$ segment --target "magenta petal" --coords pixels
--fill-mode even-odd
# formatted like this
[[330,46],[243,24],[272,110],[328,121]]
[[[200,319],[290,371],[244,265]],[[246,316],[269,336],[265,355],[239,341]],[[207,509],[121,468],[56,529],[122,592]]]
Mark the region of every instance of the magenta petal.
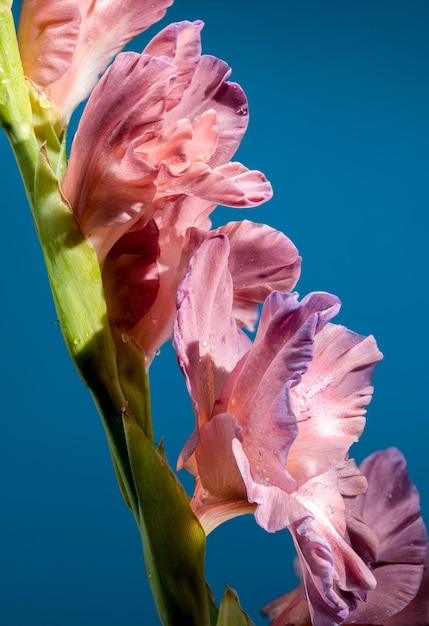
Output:
[[375,532],[379,541],[379,554],[373,566],[378,588],[368,594],[367,601],[358,607],[352,615],[354,623],[381,622],[403,609],[415,596],[419,589],[427,556],[428,542],[425,526],[421,515],[418,492],[408,476],[404,457],[395,447],[373,454],[362,463],[361,468],[368,480],[368,490],[365,496],[362,515],[365,521]]
[[137,231],[126,233],[111,250],[107,256],[103,266],[103,282],[109,318],[122,329],[129,330],[143,317],[153,304],[157,296],[159,287],[159,275],[156,261],[159,253],[158,240],[158,229],[152,219],[145,227]]

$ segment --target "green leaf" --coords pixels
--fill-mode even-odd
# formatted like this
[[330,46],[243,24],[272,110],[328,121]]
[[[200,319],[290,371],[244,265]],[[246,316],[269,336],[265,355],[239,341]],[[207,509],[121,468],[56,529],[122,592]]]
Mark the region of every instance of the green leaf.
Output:
[[201,526],[191,510],[188,497],[173,472],[164,459],[153,447],[150,441],[134,418],[125,411],[123,419],[129,457],[139,504],[139,523],[148,578],[161,622],[165,626],[210,626],[209,609],[204,570],[205,536]]
[[243,610],[240,605],[237,593],[230,587],[226,586],[226,589],[220,605],[218,619],[216,626],[254,626],[248,615]]

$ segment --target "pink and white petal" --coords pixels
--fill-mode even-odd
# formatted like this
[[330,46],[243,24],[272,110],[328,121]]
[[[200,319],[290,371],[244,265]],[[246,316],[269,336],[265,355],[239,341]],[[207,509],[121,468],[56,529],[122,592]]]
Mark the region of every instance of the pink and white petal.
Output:
[[207,493],[201,485],[201,481],[197,477],[195,489],[190,505],[193,511],[198,518],[205,533],[207,535],[223,523],[241,515],[253,513],[255,505],[251,504],[245,500],[224,500],[216,498]]
[[20,15],[17,34],[23,68],[26,76],[39,86],[43,90],[66,73],[71,65],[77,42],[81,25],[81,18],[78,0],[23,0]]
[[167,122],[170,124],[181,118],[187,118],[192,121],[208,109],[214,109],[217,114],[219,133],[219,139],[218,146],[209,163],[212,168],[227,163],[236,151],[243,137],[248,125],[248,108],[246,96],[238,84],[225,81],[231,71],[225,62],[213,56],[203,55],[200,59],[193,76],[191,85],[185,90],[181,102],[167,113]]
[[209,162],[212,156],[216,151],[218,143],[218,132],[217,115],[215,109],[208,109],[195,119],[193,123],[193,139],[191,147],[189,151],[189,161]]
[[224,387],[219,403],[219,409],[236,415],[243,428],[251,428],[252,419],[257,424],[266,411],[266,397],[276,399],[287,382],[291,386],[298,383],[313,357],[313,342],[315,331],[338,311],[339,300],[330,294],[314,293],[299,302],[297,293],[288,293],[272,292],[264,303],[256,336],[251,349],[243,360],[237,366]]
[[267,299],[262,310],[261,321],[254,343],[248,352],[238,364],[226,382],[216,407],[216,412],[226,411],[235,415],[243,429],[242,444],[244,452],[249,461],[253,480],[258,483],[272,485],[289,492],[295,488],[295,480],[291,480],[291,471],[286,472],[288,455],[299,428],[290,400],[290,391],[299,381],[312,359],[314,334],[322,319],[326,319],[337,311],[338,299],[328,294],[314,294],[300,303],[297,299],[297,294],[283,294],[274,291]]
[[171,85],[167,98],[166,109],[168,111],[174,107],[181,101],[184,91],[188,88],[191,83],[195,69],[199,61],[201,53],[201,43],[200,32],[204,25],[202,21],[197,20],[193,22],[184,21],[171,24],[165,28],[153,38],[143,51],[144,54],[167,58],[177,69],[177,74]]
[[[119,54],[95,87],[82,114],[71,148],[70,160],[79,158],[80,168],[84,171],[94,159],[95,163],[101,150],[111,153],[113,149],[123,155],[132,143],[135,150],[139,150],[139,142],[151,138],[162,130],[165,111],[165,100],[171,79],[175,72],[174,66],[163,60],[130,52]],[[124,93],[128,94],[126,98],[122,97]]]
[[116,54],[121,51],[128,42],[164,16],[168,7],[172,4],[173,0],[142,0],[138,2],[131,0],[119,3],[114,0],[80,0],[79,5],[82,19],[77,43],[69,69],[56,81],[47,88],[47,94],[61,111],[63,120],[68,121],[71,114],[78,104],[87,98],[97,81],[99,77]]
[[190,261],[188,269],[177,294],[177,304],[178,310],[174,329],[173,344],[180,366],[183,370],[188,388],[200,426],[210,419],[214,405],[225,381],[237,362],[249,347],[250,341],[243,332],[239,330],[231,314],[233,293],[231,276],[228,267],[229,244],[226,236],[215,236],[203,242]]
[[[301,483],[316,475],[324,472],[345,457],[352,443],[358,440],[364,428],[366,407],[370,403],[372,392],[371,379],[375,364],[382,356],[372,335],[365,338],[341,326],[328,324],[316,334],[314,359],[297,387],[292,390],[292,404],[300,425],[299,435],[292,446],[288,460],[290,471],[298,476]],[[303,467],[302,458],[306,458],[306,467]]]

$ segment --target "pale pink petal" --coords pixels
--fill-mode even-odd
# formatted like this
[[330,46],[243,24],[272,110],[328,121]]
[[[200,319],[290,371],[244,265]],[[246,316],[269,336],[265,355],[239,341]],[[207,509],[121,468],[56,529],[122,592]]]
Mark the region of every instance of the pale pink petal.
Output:
[[245,513],[253,512],[255,506],[248,502],[245,486],[232,452],[232,440],[240,434],[240,429],[234,417],[227,414],[221,414],[214,417],[200,429],[198,446],[195,451],[196,464],[198,475],[198,484],[191,501],[191,506],[207,534],[224,521]]
[[226,206],[241,208],[256,206],[269,200],[272,195],[272,189],[270,184],[262,173],[256,170],[249,170],[239,163],[232,163],[213,169],[206,163],[198,162],[191,164],[188,169],[177,174],[164,161],[160,165],[157,180],[158,196],[165,196],[183,194],[195,196],[207,201]]
[[23,0],[20,15],[18,27],[18,40],[24,73],[43,90],[63,76],[71,65],[81,26],[81,17],[78,0]]
[[217,232],[227,234],[230,241],[231,249],[229,263],[230,270],[233,277],[234,293],[234,316],[242,325],[250,330],[254,330],[254,322],[257,316],[257,305],[264,301],[271,291],[291,291],[295,286],[300,274],[301,259],[295,246],[284,234],[264,224],[256,224],[246,220],[238,222],[230,222],[226,225],[219,228]]
[[[178,310],[174,330],[173,343],[180,367],[183,371],[190,396],[192,400],[199,427],[210,419],[214,405],[225,381],[237,362],[249,347],[250,340],[240,331],[231,315],[233,293],[231,276],[228,267],[229,244],[226,236],[215,236],[204,242],[191,259],[187,273],[180,286],[177,297]],[[187,460],[182,457],[180,464]]]
[[[306,484],[305,489],[300,488],[297,495],[302,503],[311,512],[314,519],[297,522],[291,530],[300,559],[303,573],[303,579],[309,604],[313,626],[336,626],[346,621],[350,610],[354,610],[359,601],[365,600],[368,591],[375,588],[376,581],[369,567],[350,546],[344,538],[343,528],[345,527],[343,495],[326,482],[320,482],[320,477]],[[358,472],[354,477],[350,471],[344,491],[362,493],[361,477]],[[344,476],[344,470],[348,466],[343,464],[340,471]]]
[[376,533],[379,541],[379,553],[377,559],[373,564],[373,569],[377,582],[377,588],[368,594],[366,602],[359,605],[352,615],[348,623],[391,623],[389,618],[405,608],[416,595],[420,587],[428,550],[428,539],[419,504],[419,495],[408,475],[404,457],[395,447],[373,454],[362,463],[361,468],[368,480],[368,490],[364,498],[362,515],[365,521]]
[[324,472],[345,457],[352,443],[358,440],[364,428],[366,408],[371,399],[372,393],[371,379],[375,363],[382,358],[373,337],[362,337],[341,326],[328,324],[315,337],[315,353],[312,362],[299,385],[291,391],[292,405],[300,426],[299,434],[290,451],[288,458],[288,470],[302,483],[310,477]]
[[[48,75],[44,75],[46,92],[61,112],[62,121],[67,122],[76,106],[87,98],[102,73],[113,58],[134,37],[162,18],[173,0],[126,0],[120,3],[115,0],[75,0],[80,14],[80,22],[77,37],[76,32],[75,18],[69,22],[64,20],[63,13],[65,7],[69,12],[76,11],[70,2],[49,2],[49,18],[45,16],[45,7],[44,0],[30,2],[26,0],[23,5],[25,22],[21,36],[20,45],[22,49],[27,48],[26,57],[37,59],[41,57],[44,66],[57,66],[56,55],[61,48],[63,35],[67,46],[67,55],[61,54],[61,71],[49,73],[55,80],[49,84],[45,83]],[[25,25],[36,16],[42,28],[42,35],[32,40],[28,38],[32,34]],[[52,33],[53,25],[61,24],[61,28]],[[33,71],[36,64],[30,62],[29,69]],[[50,45],[48,54],[44,47]],[[37,69],[36,73],[43,74],[42,70]],[[73,52],[71,46],[75,44]],[[29,77],[35,80],[30,73]]]

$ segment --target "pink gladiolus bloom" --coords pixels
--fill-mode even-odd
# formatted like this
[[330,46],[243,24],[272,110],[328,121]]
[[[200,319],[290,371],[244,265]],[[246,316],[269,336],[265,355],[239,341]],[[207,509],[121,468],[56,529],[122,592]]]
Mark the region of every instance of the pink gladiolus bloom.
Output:
[[[376,588],[368,592],[366,600],[357,604],[343,623],[364,626],[375,624],[382,626],[429,626],[429,555],[427,534],[420,510],[418,492],[408,476],[404,456],[395,448],[390,448],[369,456],[362,464],[360,469],[369,482],[366,494],[346,501],[348,539],[352,547],[360,554],[368,548],[361,540],[363,533],[355,533],[357,527],[367,525],[366,534],[371,529],[377,539],[370,565],[377,582]],[[263,614],[272,617],[271,626],[310,626],[310,612],[303,583],[294,590],[268,604],[263,610]]]
[[174,344],[179,363],[184,372],[197,419],[196,429],[181,454],[178,467],[186,466],[197,479],[191,505],[207,533],[225,520],[253,509],[258,524],[270,532],[289,527],[298,550],[308,591],[315,603],[314,625],[339,624],[376,583],[365,559],[356,554],[345,539],[346,521],[345,499],[365,492],[366,482],[352,460],[345,460],[350,446],[358,439],[364,427],[365,408],[372,395],[371,377],[374,365],[382,357],[372,337],[364,338],[329,322],[339,309],[339,299],[324,293],[312,293],[299,303],[296,294],[273,292],[264,303],[254,343],[238,328],[232,313],[232,281],[227,264],[229,246],[226,238],[215,237],[203,243],[195,254],[179,290],[177,319],[174,334]]
[[161,19],[174,0],[127,0],[120,2],[116,0],[23,0],[18,29],[18,40],[25,75],[33,81],[52,101],[60,112],[63,123],[67,123],[76,106],[88,97],[99,77],[117,53],[133,38]]
[[207,231],[194,227],[186,227],[193,220],[185,204],[200,206],[198,202],[176,202],[171,202],[145,228],[125,234],[108,254],[103,267],[103,276],[109,317],[143,350],[148,366],[159,348],[171,337],[176,309],[175,300],[177,289],[193,252],[204,239],[218,233],[227,235],[230,242],[229,268],[233,278],[234,302],[234,315],[239,324],[253,330],[258,312],[257,304],[262,302],[273,288],[287,292],[294,287],[299,277],[301,260],[293,243],[282,233],[263,224],[256,224],[246,220],[230,223],[213,231]]
[[[201,22],[181,22],[167,27],[149,43],[142,55],[131,53],[120,54],[98,83],[88,101],[75,136],[62,188],[85,235],[91,242],[103,267],[103,278],[109,317],[138,344],[150,362],[156,351],[171,335],[175,310],[175,294],[193,251],[205,236],[211,225],[209,215],[218,203],[234,207],[252,207],[268,200],[272,193],[270,184],[262,174],[230,161],[244,134],[248,121],[246,96],[238,85],[225,81],[231,71],[225,63],[214,57],[201,55]],[[255,323],[257,307],[271,289],[290,290],[299,276],[300,259],[295,247],[284,235],[267,226],[245,223],[226,225],[219,230],[231,238],[231,268],[235,283],[235,312],[241,324],[250,327]]]
[[87,103],[72,145],[68,167],[63,182],[63,191],[71,205],[84,234],[93,244],[101,264],[114,245],[126,231],[142,229],[168,201],[186,196],[199,199],[212,206],[219,204],[236,207],[252,207],[267,201],[272,195],[271,186],[260,172],[247,170],[242,164],[228,161],[239,145],[247,125],[247,101],[239,85],[224,81],[231,71],[225,63],[214,57],[201,55],[200,31],[202,22],[171,24],[153,39],[142,54],[121,53],[99,81]]

